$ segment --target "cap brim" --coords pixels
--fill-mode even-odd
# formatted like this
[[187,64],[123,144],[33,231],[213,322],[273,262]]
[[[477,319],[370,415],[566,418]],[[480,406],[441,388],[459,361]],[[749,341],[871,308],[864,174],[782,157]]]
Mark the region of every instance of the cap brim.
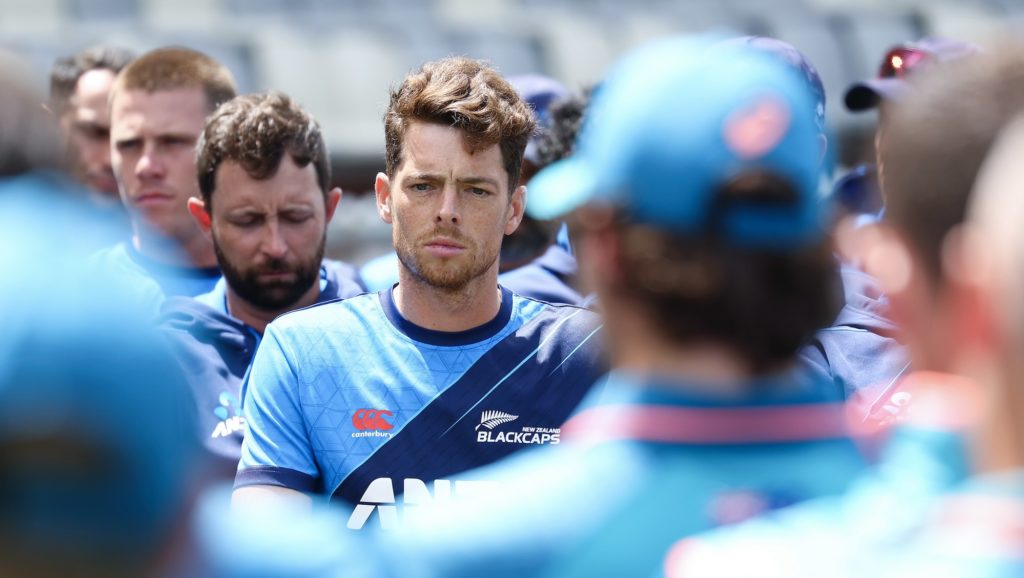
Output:
[[563,217],[593,199],[597,190],[597,185],[594,171],[580,158],[571,157],[552,164],[539,172],[527,185],[527,201],[526,212],[530,217],[540,220],[550,220]]
[[906,94],[908,86],[904,80],[896,78],[887,78],[885,79],[873,79],[856,83],[847,90],[844,99],[845,104],[848,109],[856,112],[875,108],[882,99],[893,100],[898,100]]

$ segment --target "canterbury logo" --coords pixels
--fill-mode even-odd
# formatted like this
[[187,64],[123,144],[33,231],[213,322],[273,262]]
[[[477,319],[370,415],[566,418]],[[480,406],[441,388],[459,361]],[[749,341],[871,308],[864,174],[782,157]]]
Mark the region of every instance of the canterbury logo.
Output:
[[393,425],[385,420],[384,416],[394,416],[393,412],[387,410],[369,409],[359,409],[353,414],[352,419],[353,426],[359,430],[380,430],[385,431],[393,429]]
[[484,411],[481,416],[481,423],[474,429],[478,430],[482,427],[492,430],[499,425],[516,420],[519,416],[512,415],[504,412],[496,411]]

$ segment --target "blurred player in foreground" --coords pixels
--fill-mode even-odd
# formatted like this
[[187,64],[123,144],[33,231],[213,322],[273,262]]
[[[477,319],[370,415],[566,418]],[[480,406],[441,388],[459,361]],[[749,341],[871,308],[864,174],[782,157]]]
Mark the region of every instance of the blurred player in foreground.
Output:
[[0,54],[0,165],[0,224],[5,241],[0,248],[0,318],[5,329],[0,337],[0,514],[0,576],[61,576],[106,577],[175,576],[174,567],[189,556],[180,556],[188,546],[176,539],[195,479],[202,470],[190,422],[192,411],[186,385],[154,328],[139,321],[143,316],[126,304],[119,286],[96,276],[85,258],[110,236],[103,229],[110,224],[57,172],[63,168],[56,125],[39,109],[39,97],[26,87],[24,71]]
[[[1016,425],[1022,412],[1016,387],[1020,377],[1019,298],[1018,228],[1021,209],[1016,155],[1022,150],[1018,132],[987,162],[992,168],[978,180],[979,170],[1004,127],[1024,110],[1024,59],[1019,44],[1009,43],[914,76],[913,94],[889,109],[886,139],[879,153],[885,167],[886,216],[880,223],[863,228],[859,249],[864,265],[890,297],[892,318],[898,324],[916,372],[872,406],[868,422],[901,424],[879,467],[841,499],[805,505],[753,523],[680,543],[666,563],[668,576],[746,576],[755,569],[760,576],[897,576],[920,575],[981,576],[1019,569],[1020,544],[1009,540],[1019,507],[1020,435]],[[961,228],[969,203],[978,206],[965,233]],[[953,488],[953,497],[936,499]]]

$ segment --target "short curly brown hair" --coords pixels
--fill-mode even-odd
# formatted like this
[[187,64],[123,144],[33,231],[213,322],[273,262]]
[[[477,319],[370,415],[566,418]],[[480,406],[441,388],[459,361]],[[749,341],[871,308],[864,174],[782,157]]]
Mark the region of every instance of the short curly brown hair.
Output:
[[217,169],[225,161],[237,162],[251,178],[259,180],[271,178],[277,171],[285,152],[301,168],[313,163],[318,184],[325,196],[330,188],[331,175],[327,150],[319,125],[306,111],[287,96],[277,91],[239,96],[221,105],[208,120],[197,144],[197,171],[200,190],[208,212],[215,187]]
[[525,147],[536,126],[531,110],[511,85],[492,68],[480,61],[462,57],[449,57],[424,64],[419,70],[406,76],[401,86],[391,91],[389,108],[384,116],[386,153],[385,172],[391,178],[402,162],[403,139],[411,121],[437,123],[462,129],[470,151],[498,144],[501,151],[505,169],[508,173],[510,194],[517,185]]

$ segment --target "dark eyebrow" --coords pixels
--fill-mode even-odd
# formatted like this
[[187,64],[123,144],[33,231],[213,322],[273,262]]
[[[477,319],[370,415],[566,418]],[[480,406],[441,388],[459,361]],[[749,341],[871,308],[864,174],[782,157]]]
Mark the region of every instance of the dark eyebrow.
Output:
[[429,173],[415,173],[407,176],[407,180],[437,181],[445,179],[442,175]]
[[499,188],[498,182],[492,179],[485,177],[468,177],[459,180],[465,184],[475,185],[482,184],[489,185],[494,188]]
[[158,140],[171,140],[194,141],[198,141],[198,136],[185,132],[179,132],[169,131],[169,132],[157,134],[155,138]]

